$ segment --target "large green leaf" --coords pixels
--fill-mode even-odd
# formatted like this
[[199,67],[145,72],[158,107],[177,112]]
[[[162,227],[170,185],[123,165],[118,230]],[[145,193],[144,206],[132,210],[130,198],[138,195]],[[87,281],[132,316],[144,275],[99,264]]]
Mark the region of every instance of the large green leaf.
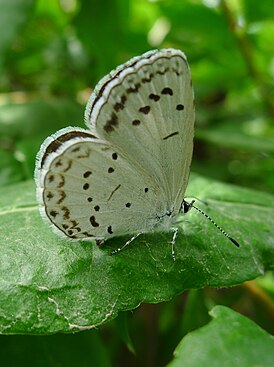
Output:
[[215,306],[209,314],[214,318],[209,324],[187,335],[181,342],[175,351],[175,359],[167,366],[172,367],[202,367],[206,366],[219,367],[219,366],[226,367],[236,366],[247,367],[268,367],[273,366],[274,358],[274,338],[254,323],[247,318],[223,306]]
[[273,266],[274,261],[274,218],[273,213],[274,199],[271,195],[211,181],[195,175],[191,177],[188,189],[188,195],[195,195],[208,203],[197,202],[196,205],[203,209],[240,243],[241,247],[237,248],[208,221],[193,208],[186,216],[187,222],[183,222],[176,244],[176,263],[172,260],[170,243],[173,233],[148,234],[141,236],[122,252],[110,257],[109,252],[124,243],[129,236],[112,240],[100,247],[91,242],[80,242],[72,243],[56,236],[40,217],[34,194],[35,190],[33,181],[23,183],[4,188],[0,192],[0,228],[1,232],[0,245],[1,256],[0,273],[0,330],[4,333],[23,333],[34,334],[53,333],[58,331],[69,332],[91,328],[117,316],[118,311],[136,308],[142,302],[158,302],[170,299],[186,289],[203,287],[207,285],[220,287],[233,285],[257,277]]

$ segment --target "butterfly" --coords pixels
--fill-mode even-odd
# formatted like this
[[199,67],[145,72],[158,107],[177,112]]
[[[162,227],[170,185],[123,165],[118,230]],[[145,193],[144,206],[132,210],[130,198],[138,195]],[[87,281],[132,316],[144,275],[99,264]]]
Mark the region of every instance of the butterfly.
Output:
[[186,57],[182,51],[170,48],[150,51],[132,59],[118,67],[100,81],[89,99],[85,113],[86,129],[71,127],[60,130],[45,140],[37,156],[35,175],[40,213],[58,235],[73,240],[96,240],[100,242],[110,238],[127,234],[133,235],[123,246],[112,252],[117,253],[142,233],[173,230],[172,245],[172,256],[175,261],[174,246],[178,232],[177,222],[180,215],[189,211],[195,201],[189,203],[184,200],[184,195],[188,182],[193,149],[195,111],[194,106],[194,97],[190,72]]

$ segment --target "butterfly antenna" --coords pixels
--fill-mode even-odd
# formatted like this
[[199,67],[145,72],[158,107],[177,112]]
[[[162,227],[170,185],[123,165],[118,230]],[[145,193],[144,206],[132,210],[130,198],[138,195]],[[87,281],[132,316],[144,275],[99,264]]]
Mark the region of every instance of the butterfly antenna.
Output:
[[207,214],[197,207],[193,205],[195,201],[196,200],[193,200],[189,203],[185,202],[185,201],[183,202],[184,210],[185,213],[191,209],[192,207],[200,213],[205,217],[213,224],[214,224],[217,229],[232,242],[235,246],[240,247],[240,244],[233,238],[227,233],[216,223],[210,218]]

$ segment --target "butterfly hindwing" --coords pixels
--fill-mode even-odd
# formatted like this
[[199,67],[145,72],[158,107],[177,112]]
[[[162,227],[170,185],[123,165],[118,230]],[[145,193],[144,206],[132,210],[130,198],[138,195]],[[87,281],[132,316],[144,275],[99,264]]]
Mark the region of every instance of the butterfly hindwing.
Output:
[[109,144],[82,130],[73,128],[62,129],[59,134],[48,140],[41,154],[44,158],[37,172],[39,185],[38,194],[42,214],[50,223],[54,225],[58,233],[74,239],[106,238],[123,234],[138,232],[142,226],[144,231],[153,230],[157,213],[165,212],[166,208],[162,207],[163,195],[161,188],[157,187],[149,176],[145,175],[133,164],[124,157],[122,152]]

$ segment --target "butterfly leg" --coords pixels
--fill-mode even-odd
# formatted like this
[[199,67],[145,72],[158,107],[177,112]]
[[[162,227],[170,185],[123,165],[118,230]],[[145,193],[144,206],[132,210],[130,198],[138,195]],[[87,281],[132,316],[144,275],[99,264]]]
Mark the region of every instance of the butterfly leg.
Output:
[[173,233],[174,231],[171,244],[172,246],[172,257],[174,262],[176,261],[175,252],[174,247],[175,249],[175,245],[176,239],[178,235],[178,231],[179,231],[177,227],[174,227],[173,229],[172,227]]
[[142,232],[140,232],[138,233],[132,237],[121,247],[117,249],[112,251],[111,254],[112,255],[116,254],[120,252],[132,242],[140,235],[144,233]]

